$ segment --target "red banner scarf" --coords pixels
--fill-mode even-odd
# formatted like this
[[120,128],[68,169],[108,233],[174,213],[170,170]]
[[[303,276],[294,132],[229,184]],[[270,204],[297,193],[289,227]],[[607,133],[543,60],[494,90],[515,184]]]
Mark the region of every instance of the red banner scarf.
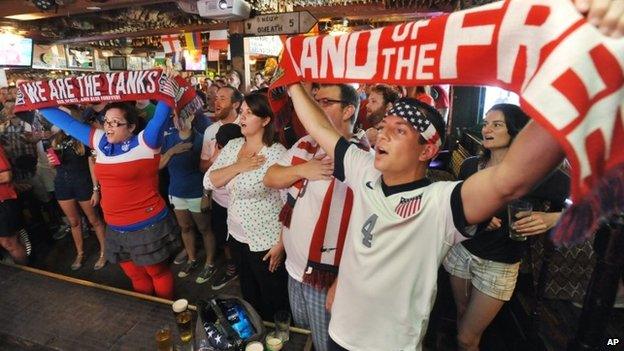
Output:
[[419,22],[412,22],[339,36],[294,37],[287,40],[280,64],[273,81],[272,88],[305,80],[323,83],[381,83],[404,85],[427,85],[438,84],[498,86],[520,94],[522,108],[558,139],[572,165],[572,195],[575,202],[574,216],[567,215],[554,238],[556,242],[581,240],[596,229],[600,219],[624,208],[624,125],[623,121],[624,81],[624,40],[605,37],[579,14],[570,0],[507,0]]
[[195,90],[186,80],[179,76],[171,77],[161,70],[147,70],[145,71],[129,71],[105,73],[38,81],[23,82],[18,85],[18,89],[15,106],[15,112],[25,111],[62,105],[152,99],[165,101],[169,106],[177,110],[180,118],[186,118],[202,106],[201,100],[197,98]]

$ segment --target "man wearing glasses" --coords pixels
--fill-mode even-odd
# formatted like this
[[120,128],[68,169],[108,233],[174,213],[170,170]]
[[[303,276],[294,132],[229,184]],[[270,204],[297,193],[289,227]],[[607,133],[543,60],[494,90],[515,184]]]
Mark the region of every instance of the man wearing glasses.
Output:
[[[336,277],[352,206],[353,198],[351,190],[342,182],[333,177],[333,162],[311,136],[305,136],[296,142],[278,163],[270,167],[264,179],[265,185],[276,189],[289,188],[287,201],[279,216],[284,228],[282,238],[287,255],[285,264],[289,275],[289,296],[295,324],[311,329],[315,350],[322,351],[328,350],[328,328],[330,315],[325,306],[328,288],[332,285]],[[353,130],[359,107],[359,97],[355,89],[348,84],[322,86],[314,97],[330,120],[332,124],[344,138],[367,149],[368,143],[363,140],[363,133],[354,136]]]

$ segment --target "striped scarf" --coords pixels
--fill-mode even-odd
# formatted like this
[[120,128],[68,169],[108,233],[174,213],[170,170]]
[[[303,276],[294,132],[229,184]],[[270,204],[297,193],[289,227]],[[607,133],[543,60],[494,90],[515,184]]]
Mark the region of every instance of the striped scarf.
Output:
[[[353,201],[353,191],[343,183],[333,178],[328,186],[322,202],[321,211],[314,228],[310,245],[307,265],[303,279],[305,283],[320,289],[329,287],[336,278],[350,217]],[[289,229],[292,215],[297,199],[305,195],[308,179],[300,179],[288,189],[287,199],[280,213],[279,221]],[[291,161],[292,165],[302,164],[315,158],[321,151],[320,147],[310,136],[306,136],[294,146],[295,152]],[[363,132],[353,136],[350,142],[365,150],[369,150],[370,146]]]

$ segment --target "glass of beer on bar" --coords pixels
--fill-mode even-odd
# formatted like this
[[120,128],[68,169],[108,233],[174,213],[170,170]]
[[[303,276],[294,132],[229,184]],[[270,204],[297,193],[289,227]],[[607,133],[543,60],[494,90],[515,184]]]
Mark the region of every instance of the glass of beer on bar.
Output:
[[188,301],[185,299],[180,299],[175,301],[172,307],[175,315],[175,318],[179,333],[181,341],[184,343],[190,343],[193,337],[193,328],[192,323],[193,319],[192,312],[188,308]]
[[164,326],[156,331],[155,337],[157,345],[157,351],[173,351],[173,347],[172,334],[169,326]]

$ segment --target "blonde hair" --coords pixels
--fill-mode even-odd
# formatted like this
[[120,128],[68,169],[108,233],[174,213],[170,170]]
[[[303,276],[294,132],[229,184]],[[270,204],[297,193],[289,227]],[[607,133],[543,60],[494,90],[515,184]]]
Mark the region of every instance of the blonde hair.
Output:
[[[70,139],[71,138],[62,131],[59,131],[54,137],[52,141],[52,148],[57,149],[59,145],[66,141]],[[85,155],[86,150],[83,144],[82,143],[75,140],[73,140],[72,146],[74,150],[74,151],[78,156],[82,156]]]

